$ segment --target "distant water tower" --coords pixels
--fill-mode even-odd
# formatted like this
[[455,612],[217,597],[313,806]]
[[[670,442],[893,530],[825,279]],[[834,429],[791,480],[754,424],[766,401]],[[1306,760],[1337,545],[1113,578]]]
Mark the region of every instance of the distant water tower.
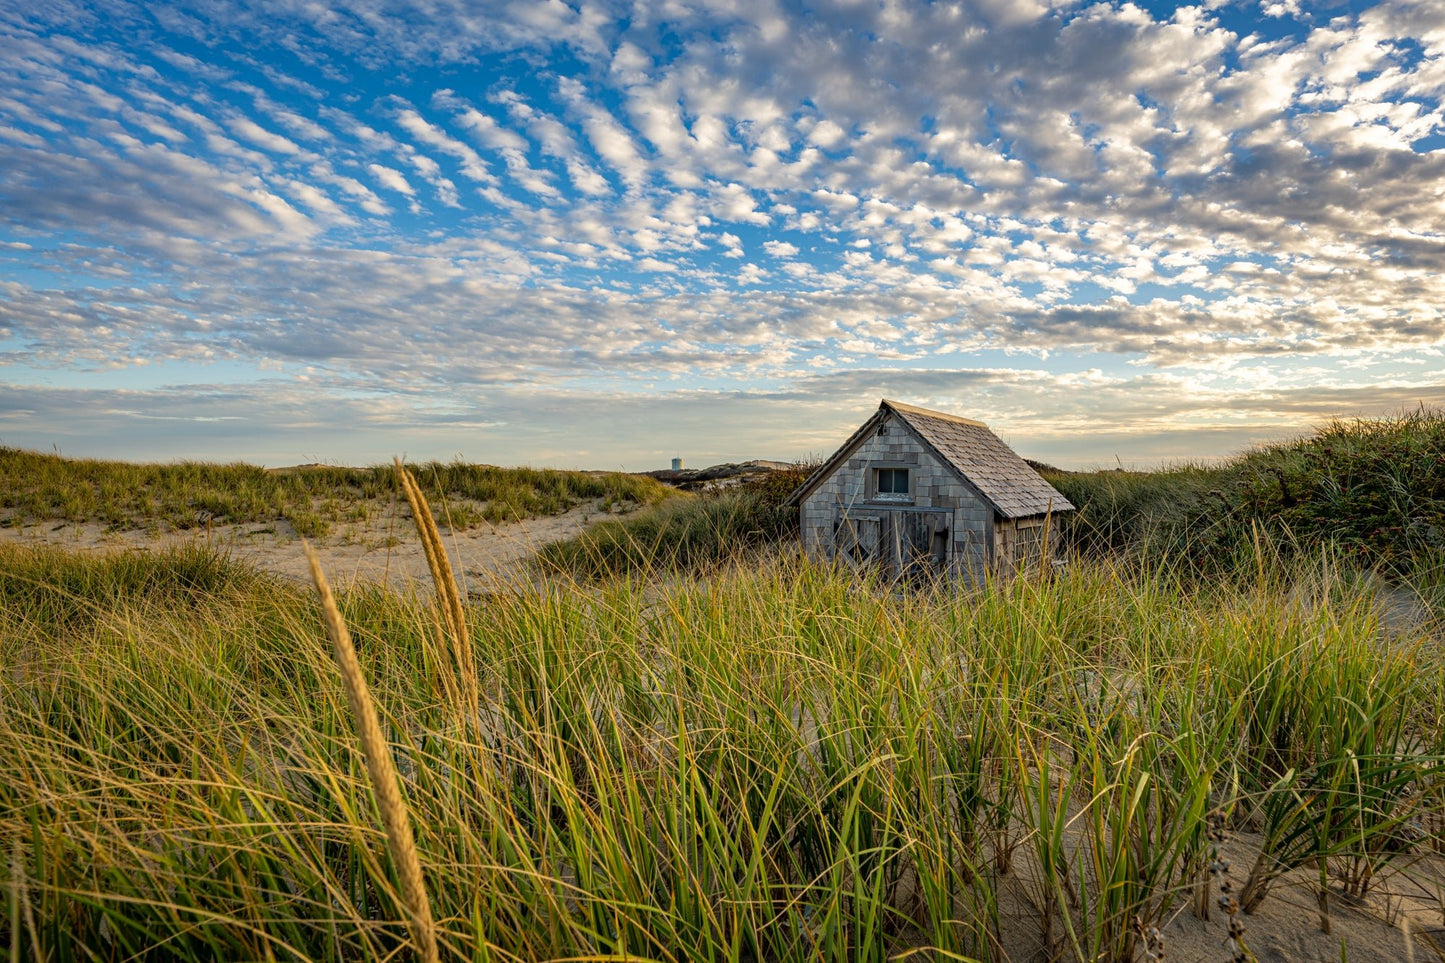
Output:
[[674,457],[671,461],[671,471],[681,471],[684,467],[684,460],[680,457]]

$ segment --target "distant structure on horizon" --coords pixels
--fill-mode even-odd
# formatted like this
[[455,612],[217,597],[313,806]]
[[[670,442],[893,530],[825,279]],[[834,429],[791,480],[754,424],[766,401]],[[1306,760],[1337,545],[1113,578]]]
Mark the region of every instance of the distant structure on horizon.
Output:
[[684,470],[684,459],[680,457],[674,457],[671,461],[671,471],[677,472]]
[[1050,515],[1073,510],[1074,506],[981,422],[884,399],[877,411],[791,495],[785,504],[798,506],[803,549],[812,555],[841,560],[857,568],[876,565],[893,575],[936,573],[978,580],[1042,562]]

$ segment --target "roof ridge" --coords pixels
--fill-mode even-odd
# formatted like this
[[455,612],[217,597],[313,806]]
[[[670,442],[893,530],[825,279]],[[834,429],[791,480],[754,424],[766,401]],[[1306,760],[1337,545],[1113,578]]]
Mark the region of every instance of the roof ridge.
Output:
[[988,427],[984,422],[956,415],[891,400],[882,398],[882,404],[892,409],[903,413],[916,414],[951,422],[986,428]]

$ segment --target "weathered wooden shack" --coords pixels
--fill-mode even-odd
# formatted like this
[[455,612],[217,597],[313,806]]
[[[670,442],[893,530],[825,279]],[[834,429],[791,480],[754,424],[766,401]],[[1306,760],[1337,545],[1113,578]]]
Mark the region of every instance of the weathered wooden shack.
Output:
[[858,566],[878,565],[891,574],[939,573],[974,580],[1042,563],[1051,517],[1075,507],[981,422],[883,399],[877,411],[791,495],[788,503],[799,507],[802,544],[808,553]]

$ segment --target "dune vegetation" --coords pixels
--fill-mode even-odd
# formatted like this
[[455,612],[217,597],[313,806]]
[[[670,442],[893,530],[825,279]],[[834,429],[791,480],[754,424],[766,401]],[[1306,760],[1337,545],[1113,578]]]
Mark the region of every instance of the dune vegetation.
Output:
[[[188,462],[164,465],[81,459],[0,447],[0,520],[13,526],[40,521],[98,522],[116,529],[159,527],[183,530],[226,524],[289,522],[299,535],[322,537],[338,522],[364,519],[396,494],[394,471],[390,465],[355,468],[315,465],[270,470],[253,465]],[[468,464],[459,462],[409,465],[443,526],[463,529],[484,521],[495,523],[561,513],[584,504],[597,503],[603,508],[628,509],[658,503],[671,491],[647,476]]]
[[593,579],[664,571],[697,575],[723,565],[743,563],[760,550],[774,548],[797,533],[797,511],[782,504],[807,477],[813,466],[800,464],[703,495],[680,494],[646,509],[601,522],[577,536],[542,547],[538,560],[541,570],[566,577]]
[[1260,533],[1307,555],[1329,545],[1360,566],[1404,574],[1445,551],[1445,411],[1422,408],[1395,418],[1331,422],[1301,439],[1264,446],[1215,465],[1181,465],[1155,472],[1102,471],[1089,473],[1046,472],[1046,478],[1081,510],[1060,520],[1065,538],[1072,549],[1093,555],[1130,554],[1167,558],[1175,565],[1192,565],[1206,571],[1252,554],[1255,537]]
[[[7,858],[0,940],[15,959],[202,959],[1109,960],[1249,958],[1251,939],[1285,916],[1317,934],[1327,958],[1433,958],[1443,952],[1412,919],[1441,918],[1439,853],[1445,846],[1445,621],[1427,589],[1440,462],[1408,477],[1407,559],[1345,524],[1331,540],[1262,506],[1228,551],[1159,546],[1144,510],[1107,509],[1150,537],[1091,540],[1110,477],[1076,476],[1080,520],[1065,569],[981,586],[883,584],[768,547],[764,493],[677,499],[668,512],[740,512],[707,551],[650,562],[623,538],[604,553],[542,560],[536,583],[465,601],[439,567],[436,599],[354,584],[334,598],[198,548],[103,556],[0,545],[0,837]],[[1176,503],[1255,511],[1250,490],[1215,480]],[[1352,928],[1373,912],[1390,942],[1371,957]],[[1284,469],[1294,509],[1324,497]],[[1386,474],[1358,467],[1345,497]],[[597,558],[629,558],[610,573]]]

